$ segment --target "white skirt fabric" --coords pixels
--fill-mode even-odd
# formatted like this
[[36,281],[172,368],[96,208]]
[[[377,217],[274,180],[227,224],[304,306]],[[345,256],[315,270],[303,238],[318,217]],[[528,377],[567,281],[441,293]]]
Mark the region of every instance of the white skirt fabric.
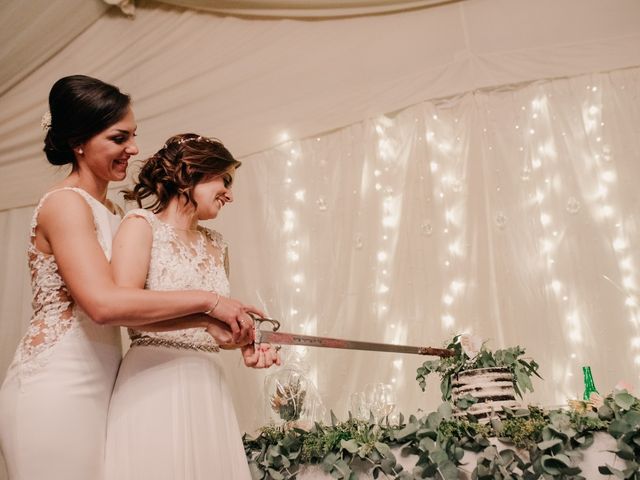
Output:
[[26,366],[16,362],[11,366],[0,391],[0,445],[6,460],[10,480],[102,480],[104,476],[104,452],[109,401],[121,358],[119,328],[98,326],[85,317],[78,327],[67,332],[61,340],[44,353],[47,357],[41,366],[26,372]]
[[126,354],[120,369],[109,408],[106,459],[107,480],[216,480],[242,480],[251,478],[231,396],[226,385],[218,354],[183,350],[156,346],[134,346]]

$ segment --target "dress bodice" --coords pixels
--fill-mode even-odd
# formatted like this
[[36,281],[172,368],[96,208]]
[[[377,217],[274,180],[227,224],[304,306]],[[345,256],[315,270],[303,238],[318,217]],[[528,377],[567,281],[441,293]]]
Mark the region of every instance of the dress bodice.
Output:
[[23,373],[39,369],[46,361],[48,352],[68,333],[79,325],[86,315],[75,303],[68,290],[67,286],[61,276],[54,255],[45,253],[37,249],[35,243],[39,212],[43,204],[51,195],[64,190],[74,191],[84,199],[91,209],[98,241],[107,259],[111,257],[112,239],[121,219],[120,215],[110,212],[107,207],[80,188],[66,187],[49,192],[43,196],[36,207],[31,221],[29,245],[27,249],[32,289],[32,307],[33,313],[26,333],[18,347],[14,363],[18,363]]
[[[198,227],[199,237],[196,243],[189,244],[179,238],[174,227],[162,221],[150,211],[142,209],[129,211],[125,217],[138,216],[147,220],[152,230],[152,245],[149,266],[145,288],[152,290],[207,290],[228,297],[230,289],[225,266],[225,259],[227,252],[227,245],[219,233],[201,226]],[[141,330],[129,329],[129,335],[132,340],[147,338],[194,346],[215,346],[215,342],[203,327],[164,332],[145,332]]]

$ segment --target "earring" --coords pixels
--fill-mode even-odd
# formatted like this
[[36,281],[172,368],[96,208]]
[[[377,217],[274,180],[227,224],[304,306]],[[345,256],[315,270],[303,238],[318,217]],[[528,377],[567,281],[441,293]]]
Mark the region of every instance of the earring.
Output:
[[82,148],[78,148],[77,151],[77,152],[79,155],[83,155],[83,150]]

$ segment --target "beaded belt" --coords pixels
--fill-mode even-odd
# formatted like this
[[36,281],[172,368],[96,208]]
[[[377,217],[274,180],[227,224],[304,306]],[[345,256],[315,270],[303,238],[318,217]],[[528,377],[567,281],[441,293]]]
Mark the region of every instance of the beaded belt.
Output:
[[131,341],[131,346],[156,346],[186,350],[203,351],[213,353],[221,351],[218,345],[212,345],[198,344],[165,339],[164,338],[150,337],[144,336],[146,337],[137,337]]

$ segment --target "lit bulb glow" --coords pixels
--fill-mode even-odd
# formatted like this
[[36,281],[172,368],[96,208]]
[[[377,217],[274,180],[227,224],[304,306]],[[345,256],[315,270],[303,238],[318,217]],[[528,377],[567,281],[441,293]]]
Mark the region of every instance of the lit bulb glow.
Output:
[[445,328],[451,328],[455,324],[455,320],[454,317],[448,314],[446,314],[441,317],[442,325]]

